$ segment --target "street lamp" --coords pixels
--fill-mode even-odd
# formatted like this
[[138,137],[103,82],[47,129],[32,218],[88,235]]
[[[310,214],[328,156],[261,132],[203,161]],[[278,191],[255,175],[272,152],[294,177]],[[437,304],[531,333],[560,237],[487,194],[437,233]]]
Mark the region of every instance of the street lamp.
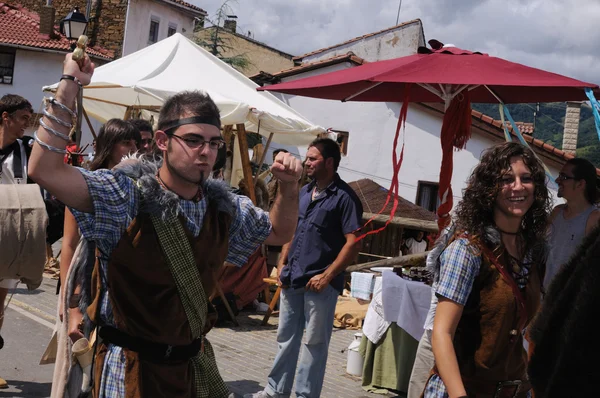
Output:
[[74,41],[78,40],[79,36],[84,35],[87,29],[88,21],[85,15],[79,12],[78,7],[75,7],[60,23],[60,29],[61,33],[65,35],[70,41]]

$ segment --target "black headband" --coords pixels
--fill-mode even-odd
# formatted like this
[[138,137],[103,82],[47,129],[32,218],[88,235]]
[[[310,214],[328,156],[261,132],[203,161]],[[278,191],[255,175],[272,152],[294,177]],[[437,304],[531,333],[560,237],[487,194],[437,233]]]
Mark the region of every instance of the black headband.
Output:
[[160,129],[166,133],[180,126],[190,124],[205,124],[212,125],[220,129],[221,127],[220,119],[217,117],[213,117],[195,116],[193,117],[185,118],[166,122],[164,127]]

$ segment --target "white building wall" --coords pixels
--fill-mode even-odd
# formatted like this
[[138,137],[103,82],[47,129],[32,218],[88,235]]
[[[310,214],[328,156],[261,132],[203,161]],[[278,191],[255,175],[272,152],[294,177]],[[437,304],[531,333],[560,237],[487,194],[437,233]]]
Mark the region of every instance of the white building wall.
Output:
[[[368,177],[388,189],[393,175],[392,160],[392,149],[401,103],[361,102],[343,102],[272,93],[312,122],[321,126],[349,132],[348,155],[342,157],[339,169],[340,176],[348,182]],[[440,113],[426,109],[418,105],[409,105],[405,133],[401,138],[398,145],[399,155],[403,136],[405,144],[404,158],[399,175],[399,195],[414,203],[416,198],[419,181],[438,182],[442,155],[440,140],[442,117]],[[462,191],[466,185],[466,180],[479,161],[481,154],[485,149],[504,141],[473,129],[473,134],[465,149],[454,152],[454,168],[452,182],[455,205],[462,196]],[[348,67],[347,63],[295,76],[284,81],[293,80],[315,74]],[[544,159],[555,177],[561,166],[557,163],[548,159]],[[306,153],[306,148],[285,147],[303,158]],[[280,146],[274,144],[267,157],[270,163],[272,150]],[[552,190],[555,200],[556,191]]]
[[[60,54],[45,52],[22,50],[17,50],[16,54],[13,80],[11,85],[5,84],[0,84],[0,96],[7,94],[17,94],[27,99],[32,105],[35,112],[41,112],[42,101],[45,96],[49,96],[52,94],[42,92],[42,87],[56,83],[62,74],[62,70],[65,54]],[[82,140],[82,147],[89,143],[91,148],[92,135],[84,119],[82,126],[83,135]],[[92,125],[97,133],[101,124],[91,118]],[[33,129],[29,129],[25,134],[32,135]]]
[[400,27],[394,30],[375,35],[327,50],[314,55],[308,56],[302,59],[302,63],[310,63],[330,58],[339,55],[344,55],[351,51],[357,56],[362,58],[370,62],[400,57],[415,54],[419,46],[425,46],[425,40],[421,23],[416,22],[402,27]]
[[127,18],[123,48],[123,57],[150,45],[149,40],[150,23],[153,18],[157,19],[159,23],[158,41],[167,37],[169,25],[175,26],[178,32],[184,34],[192,34],[194,26],[194,18],[192,14],[166,4],[148,0],[130,0]]

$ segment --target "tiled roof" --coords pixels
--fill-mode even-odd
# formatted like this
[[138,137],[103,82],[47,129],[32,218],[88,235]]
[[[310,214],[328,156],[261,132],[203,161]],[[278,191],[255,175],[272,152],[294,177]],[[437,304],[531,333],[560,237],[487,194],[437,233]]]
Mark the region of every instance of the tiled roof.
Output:
[[272,74],[267,73],[262,71],[248,78],[258,83],[260,82],[264,83],[266,82],[273,83],[283,78],[294,75],[317,69],[328,66],[346,62],[350,62],[356,65],[361,65],[367,62],[365,60],[357,56],[352,52],[347,52],[349,53],[336,56],[319,61],[310,63],[306,63]]
[[[363,179],[349,183],[350,187],[354,190],[360,199],[365,212],[376,213],[380,211],[387,198],[388,190],[370,179]],[[398,195],[398,204],[396,216],[401,217],[429,221],[436,221],[436,215],[432,212],[405,199]],[[383,215],[389,215],[393,202],[391,199],[390,202],[382,212]]]
[[174,3],[183,6],[192,10],[197,11],[207,16],[207,12],[203,9],[194,5],[181,0],[162,0],[168,3]]
[[[0,2],[0,45],[12,45],[68,52],[70,51],[70,44],[68,39],[55,30],[54,38],[47,39],[42,37],[39,32],[39,25],[40,19],[38,14],[31,12],[24,8],[18,5],[11,5]],[[108,60],[114,59],[114,52],[97,46],[87,48],[88,55]]]
[[[546,155],[562,164],[569,160],[574,158],[575,156],[533,137],[526,134],[524,136],[525,141],[535,150],[536,149]],[[480,112],[472,110],[472,115],[474,126],[499,138],[504,139],[504,132],[502,126],[502,122]],[[420,103],[419,105],[439,112],[443,114],[444,112],[444,105],[437,103]],[[509,130],[516,140],[516,136],[513,132],[511,127]],[[600,169],[597,168],[597,174],[600,178]],[[518,125],[520,122],[516,122]]]
[[401,27],[417,23],[421,24],[421,19],[415,19],[410,21],[404,22],[398,25],[375,32],[363,35],[332,46],[316,50],[293,58],[294,61],[300,61],[304,58],[310,56],[341,46],[348,44],[367,38],[380,34],[395,30]]
[[[519,131],[523,134],[533,135],[534,131],[534,125],[533,123],[521,122],[515,122]],[[505,123],[509,131],[513,131],[511,123],[509,121],[505,121]]]

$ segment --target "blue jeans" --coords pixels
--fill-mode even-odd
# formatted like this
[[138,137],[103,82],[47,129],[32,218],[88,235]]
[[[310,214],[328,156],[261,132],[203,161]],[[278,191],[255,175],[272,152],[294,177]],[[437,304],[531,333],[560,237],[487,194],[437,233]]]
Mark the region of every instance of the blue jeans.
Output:
[[[320,397],[325,372],[328,353],[328,348],[332,332],[334,314],[339,292],[329,285],[320,293],[307,291],[303,288],[295,289],[283,289],[281,295],[279,324],[277,338],[279,350],[268,378],[268,384],[265,390],[268,394],[283,398],[290,397],[301,347],[302,353],[298,367],[296,386],[296,396],[304,398],[315,398]],[[306,328],[306,343],[301,342]]]

